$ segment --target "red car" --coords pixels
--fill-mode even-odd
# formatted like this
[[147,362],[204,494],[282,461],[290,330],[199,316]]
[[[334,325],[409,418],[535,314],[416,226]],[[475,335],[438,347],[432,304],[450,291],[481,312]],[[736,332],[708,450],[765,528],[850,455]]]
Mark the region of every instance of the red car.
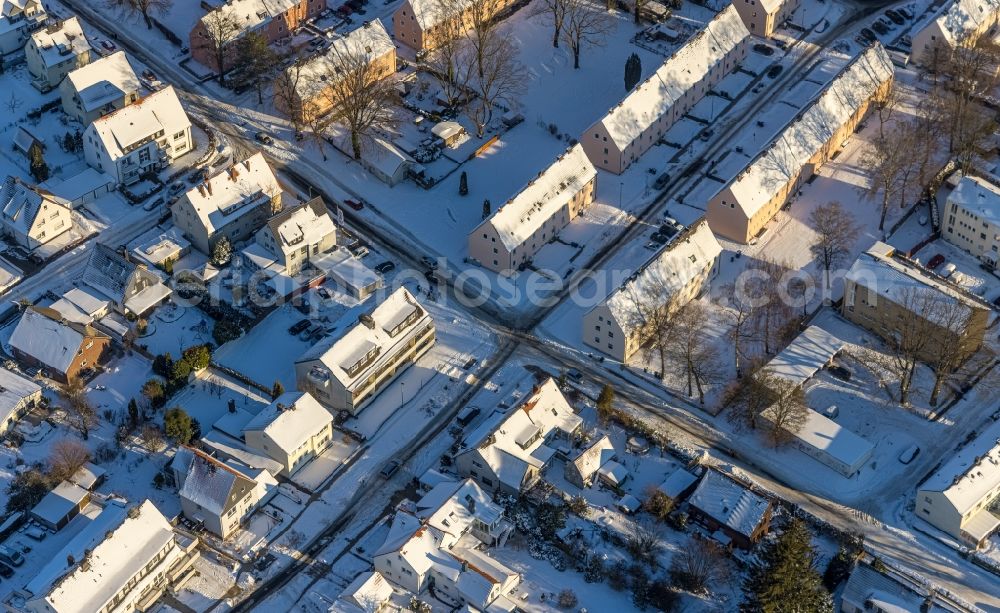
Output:
[[353,200],[349,199],[345,199],[344,204],[350,207],[355,210],[359,211],[363,209],[364,207],[363,203]]
[[945,258],[941,253],[935,255],[929,260],[927,265],[929,269],[934,269],[940,266],[945,262]]

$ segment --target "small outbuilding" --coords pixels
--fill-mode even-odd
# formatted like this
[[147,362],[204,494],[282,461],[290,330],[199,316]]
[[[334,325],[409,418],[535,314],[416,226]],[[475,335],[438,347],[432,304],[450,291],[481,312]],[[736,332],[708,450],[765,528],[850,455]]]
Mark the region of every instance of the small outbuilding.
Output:
[[69,481],[63,481],[47,494],[42,499],[31,511],[31,518],[46,527],[54,531],[58,531],[83,510],[90,500],[91,494],[89,490]]
[[440,140],[444,146],[452,148],[461,143],[462,138],[466,133],[465,128],[457,122],[453,121],[441,121],[432,128],[432,134]]

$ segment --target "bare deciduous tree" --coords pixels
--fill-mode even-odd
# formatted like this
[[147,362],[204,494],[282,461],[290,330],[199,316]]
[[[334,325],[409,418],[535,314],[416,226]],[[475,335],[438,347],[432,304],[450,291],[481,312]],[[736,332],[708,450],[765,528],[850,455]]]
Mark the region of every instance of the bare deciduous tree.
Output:
[[85,385],[81,379],[74,377],[62,388],[68,402],[67,410],[73,426],[79,431],[84,440],[88,440],[90,431],[97,423],[97,414],[86,395]]
[[679,310],[674,317],[673,331],[668,340],[669,365],[677,374],[686,378],[688,396],[693,396],[696,389],[700,404],[705,403],[705,386],[722,381],[721,355],[717,347],[711,341],[708,335],[711,326],[708,311],[700,302],[692,301]]
[[162,16],[168,13],[173,6],[173,0],[106,0],[107,6],[118,11],[123,15],[128,16],[140,16],[144,19],[147,29],[152,29],[153,25],[150,17],[152,13]]
[[754,316],[754,302],[737,289],[736,284],[730,283],[723,287],[723,295],[727,299],[728,307],[726,312],[732,322],[732,326],[728,332],[728,336],[733,345],[734,366],[739,377],[741,374],[741,362],[747,357],[744,343],[752,338],[752,331],[750,327],[750,323]]
[[195,45],[211,54],[216,63],[216,67],[219,72],[219,84],[225,86],[225,75],[228,69],[227,62],[231,53],[228,46],[235,41],[242,30],[242,25],[231,9],[227,6],[222,6],[205,15],[201,22],[204,26],[204,32],[198,39]]
[[625,531],[625,537],[626,549],[636,558],[654,563],[663,545],[662,533],[656,524],[641,522],[630,522]]
[[80,441],[69,438],[57,440],[52,446],[48,461],[51,476],[59,481],[69,478],[80,468],[91,459],[91,454],[88,448]]
[[727,557],[721,547],[713,541],[695,536],[688,540],[672,558],[669,573],[671,579],[678,587],[696,594],[706,592],[709,584],[725,577],[728,567]]
[[552,46],[558,49],[560,40],[562,36],[567,10],[567,6],[571,0],[539,0],[534,9],[533,15],[540,17],[553,28]]
[[817,235],[810,248],[813,254],[818,260],[824,272],[824,283],[826,287],[830,287],[830,272],[833,267],[841,264],[851,254],[850,250],[857,237],[859,228],[851,216],[839,203],[834,201],[821,205],[812,211],[810,215],[810,225],[815,231]]
[[304,117],[306,113],[299,92],[303,84],[303,66],[307,60],[300,58],[277,74],[274,80],[273,89],[276,105],[282,107],[286,112],[294,130],[300,132],[304,124]]
[[728,419],[738,430],[755,430],[759,427],[760,414],[774,403],[776,399],[773,387],[774,374],[764,368],[758,370],[742,380],[730,399]]
[[327,86],[324,90],[324,95],[332,108],[338,122],[343,123],[350,133],[351,151],[355,159],[361,159],[362,147],[374,138],[378,132],[395,128],[398,124],[396,112],[399,106],[399,97],[393,80],[388,78],[382,66],[366,53],[344,47],[333,47],[327,57],[325,72]]
[[879,231],[884,230],[890,200],[898,194],[905,194],[906,180],[911,170],[914,159],[913,153],[902,137],[906,132],[897,131],[885,138],[876,138],[864,149],[859,163],[873,179],[868,192],[870,196],[882,195]]
[[666,376],[670,346],[670,339],[673,326],[672,317],[674,310],[674,290],[659,279],[651,278],[643,286],[639,292],[631,283],[629,289],[632,307],[629,317],[629,328],[637,330],[637,335],[641,342],[649,341],[649,348],[657,353],[660,365],[659,375],[662,379]]
[[465,107],[467,115],[476,126],[479,138],[484,135],[486,127],[492,119],[495,107],[499,104],[512,105],[527,83],[527,71],[519,60],[519,49],[513,38],[495,30],[493,35],[483,40],[482,47],[477,43],[467,44],[462,55],[462,62],[466,67],[475,66],[478,70],[478,75],[470,80],[470,85],[479,98]]
[[778,447],[790,442],[805,423],[808,416],[808,411],[802,387],[784,378],[772,375],[768,377],[767,384],[774,396],[774,401],[766,411],[768,422],[768,438],[773,446]]
[[461,63],[463,47],[466,43],[461,21],[456,19],[445,19],[438,23],[435,38],[438,46],[424,59],[424,67],[427,72],[437,83],[441,91],[441,95],[447,106],[453,108],[468,99],[470,94],[468,84],[470,73],[468,67]]
[[580,55],[583,47],[600,47],[605,45],[607,38],[613,29],[614,24],[607,12],[594,4],[589,0],[552,0],[565,2],[564,23],[562,29],[562,36],[569,46],[573,54],[575,70],[580,68]]

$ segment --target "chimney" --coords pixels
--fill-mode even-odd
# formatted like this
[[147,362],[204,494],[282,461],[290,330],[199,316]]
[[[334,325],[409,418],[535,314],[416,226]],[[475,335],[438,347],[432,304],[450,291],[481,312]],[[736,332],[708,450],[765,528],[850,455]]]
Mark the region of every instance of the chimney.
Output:
[[364,313],[359,316],[359,322],[361,323],[373,331],[375,328],[375,323],[373,319],[370,314]]
[[205,196],[206,192],[204,184],[198,186],[198,190],[200,195]]
[[467,502],[468,512],[469,510],[470,514],[474,514],[475,512],[476,506],[475,499],[470,497]]
[[234,166],[229,169],[229,177],[231,181],[235,182],[239,175],[239,171],[237,170],[236,166]]
[[468,563],[466,560],[462,560],[461,563],[461,571],[463,572],[467,572],[468,570]]
[[213,195],[212,194],[212,184],[210,180],[204,183],[205,188],[209,196]]

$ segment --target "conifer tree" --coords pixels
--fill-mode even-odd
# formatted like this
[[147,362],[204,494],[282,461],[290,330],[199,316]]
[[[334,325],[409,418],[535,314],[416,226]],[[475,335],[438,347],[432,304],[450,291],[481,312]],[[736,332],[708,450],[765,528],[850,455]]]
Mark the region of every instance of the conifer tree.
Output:
[[603,423],[607,423],[609,417],[612,411],[614,398],[614,391],[611,385],[606,383],[602,388],[596,403],[598,415]]
[[38,142],[34,142],[29,148],[30,172],[35,180],[40,183],[46,181],[49,176],[49,168],[44,158],[42,149]]
[[833,610],[830,596],[823,586],[820,575],[815,566],[816,558],[809,531],[801,520],[793,519],[787,529],[774,540],[763,546],[743,585],[744,601],[740,609],[745,613],[776,613],[784,611],[794,611],[800,613],[827,613]]

